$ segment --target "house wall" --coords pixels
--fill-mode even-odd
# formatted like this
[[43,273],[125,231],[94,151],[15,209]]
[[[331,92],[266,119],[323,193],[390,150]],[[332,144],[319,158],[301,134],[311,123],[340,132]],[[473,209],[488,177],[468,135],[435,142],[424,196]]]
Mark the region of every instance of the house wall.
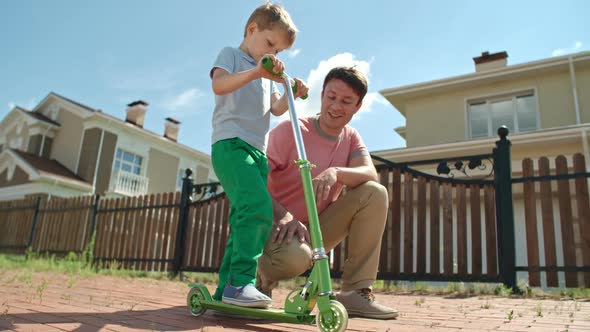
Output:
[[536,81],[530,82],[538,86],[538,105],[540,112],[541,128],[551,128],[576,124],[576,119],[572,87],[569,72],[563,72],[555,75],[539,76]]
[[39,155],[40,150],[43,145],[43,151],[41,155],[42,157],[49,158],[53,141],[53,139],[47,136],[43,140],[43,135],[39,134],[37,135],[33,135],[29,137],[28,144],[27,152],[32,154]]
[[82,118],[63,108],[60,108],[57,120],[57,122],[61,124],[61,129],[56,134],[53,142],[53,146],[50,157],[51,159],[55,159],[72,171],[76,173],[76,167],[78,160],[78,155],[83,139],[83,120]]
[[42,140],[42,135],[33,135],[29,137],[29,141],[27,150],[26,150],[28,153],[38,155],[41,148]]
[[92,183],[94,178],[95,170],[97,164],[98,152],[102,130],[98,128],[91,128],[84,131],[82,142],[82,147],[78,164],[78,168],[77,172],[79,176],[83,178],[86,182]]
[[[518,79],[497,82],[471,88],[458,89],[448,92],[428,95],[407,100],[406,105],[406,129],[407,147],[412,147],[463,141],[468,139],[468,130],[467,101],[472,99],[531,89],[536,89],[538,109],[541,129],[572,125],[576,124],[573,94],[569,71],[561,71],[534,75]],[[581,112],[585,121],[590,121],[590,95],[584,92],[590,90],[590,70],[577,70],[576,75]]]
[[147,175],[149,179],[148,191],[149,193],[170,192],[176,191],[176,183],[179,167],[180,159],[175,156],[153,148],[151,148],[149,152],[149,162],[147,170]]
[[116,148],[117,144],[118,136],[110,132],[106,131],[103,138],[102,150],[100,156],[100,162],[98,166],[98,173],[95,190],[97,194],[103,194],[108,191],[112,173],[113,162],[115,155]]
[[196,174],[193,178],[195,183],[206,183],[210,182],[209,179],[209,169],[210,168],[199,165],[196,170]]
[[45,137],[45,142],[43,146],[43,148],[42,157],[49,158],[51,153],[51,151],[53,144],[53,138],[47,137]]
[[586,123],[590,122],[590,65],[586,68],[580,68],[576,67],[576,79],[578,100],[580,109],[581,117],[582,122]]
[[550,157],[560,155],[572,155],[576,153],[584,153],[582,136],[570,139],[553,142],[541,141],[536,144],[532,142],[528,144],[513,144],[511,153],[513,160],[521,160],[527,158],[535,159],[544,156]]

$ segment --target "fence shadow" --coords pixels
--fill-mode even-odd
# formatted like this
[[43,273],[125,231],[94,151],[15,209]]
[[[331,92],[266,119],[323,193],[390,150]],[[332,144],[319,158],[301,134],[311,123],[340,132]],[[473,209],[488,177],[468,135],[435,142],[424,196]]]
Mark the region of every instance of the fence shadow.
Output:
[[192,317],[185,306],[173,306],[173,307],[149,310],[124,310],[108,313],[102,312],[32,312],[26,313],[6,314],[1,317],[7,324],[0,323],[0,328],[4,329],[13,330],[24,328],[29,324],[81,324],[70,331],[89,332],[104,330],[113,325],[124,328],[154,331],[176,331],[197,330],[209,327],[235,328],[261,332],[276,331],[276,327],[271,326],[274,321],[251,318],[223,316],[210,310],[200,317]]

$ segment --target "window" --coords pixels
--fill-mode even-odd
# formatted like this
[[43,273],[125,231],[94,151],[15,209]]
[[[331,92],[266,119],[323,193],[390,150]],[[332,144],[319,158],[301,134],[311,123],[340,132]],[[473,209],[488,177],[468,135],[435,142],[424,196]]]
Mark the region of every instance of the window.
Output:
[[534,91],[529,90],[520,93],[468,101],[468,111],[470,134],[470,138],[490,137],[495,135],[499,126],[506,125],[512,133],[531,131],[539,128],[538,123],[536,101]]
[[141,167],[143,158],[130,152],[122,150],[118,148],[116,154],[115,162],[113,169],[115,171],[121,171],[138,175],[142,174],[141,173]]

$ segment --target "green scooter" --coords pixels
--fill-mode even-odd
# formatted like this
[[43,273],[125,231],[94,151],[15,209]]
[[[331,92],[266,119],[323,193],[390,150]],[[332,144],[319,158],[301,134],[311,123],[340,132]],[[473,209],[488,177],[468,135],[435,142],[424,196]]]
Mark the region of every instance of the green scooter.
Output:
[[[228,313],[249,316],[290,323],[307,324],[317,324],[318,331],[325,332],[341,332],[346,330],[348,323],[348,314],[344,306],[336,300],[332,290],[332,283],[330,277],[329,257],[324,248],[317,209],[312,184],[311,170],[314,166],[307,160],[303,141],[296,114],[292,89],[285,89],[288,97],[289,112],[299,158],[296,162],[299,166],[303,183],[305,200],[308,213],[310,235],[313,252],[312,256],[313,266],[310,274],[305,284],[289,293],[285,300],[284,310],[248,308],[233,305],[214,300],[205,285],[198,283],[189,283],[190,290],[187,297],[187,303],[190,313],[194,316],[199,316],[205,313],[207,309]],[[274,73],[272,60],[266,56],[262,61],[262,65],[270,72],[284,79],[287,86],[292,86],[295,91],[297,87],[286,73]],[[319,313],[317,315],[311,314],[317,304]]]

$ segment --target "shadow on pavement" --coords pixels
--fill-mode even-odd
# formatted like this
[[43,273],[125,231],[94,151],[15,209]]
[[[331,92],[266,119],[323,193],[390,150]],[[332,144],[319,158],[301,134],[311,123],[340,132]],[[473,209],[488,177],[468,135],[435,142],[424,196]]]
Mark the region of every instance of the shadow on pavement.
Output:
[[[80,324],[80,326],[72,329],[71,331],[86,332],[98,331],[107,327],[114,330],[119,326],[123,328],[165,331],[175,331],[198,330],[208,327],[232,328],[263,332],[268,331],[277,331],[277,322],[273,321],[246,317],[230,317],[208,310],[204,315],[197,317],[190,315],[186,306],[176,306],[174,307],[150,310],[125,310],[107,313],[93,312],[57,312],[47,313],[43,312],[6,314],[0,316],[0,329],[26,329],[28,324],[43,324],[50,325],[61,324]],[[267,327],[259,325],[269,325]]]

